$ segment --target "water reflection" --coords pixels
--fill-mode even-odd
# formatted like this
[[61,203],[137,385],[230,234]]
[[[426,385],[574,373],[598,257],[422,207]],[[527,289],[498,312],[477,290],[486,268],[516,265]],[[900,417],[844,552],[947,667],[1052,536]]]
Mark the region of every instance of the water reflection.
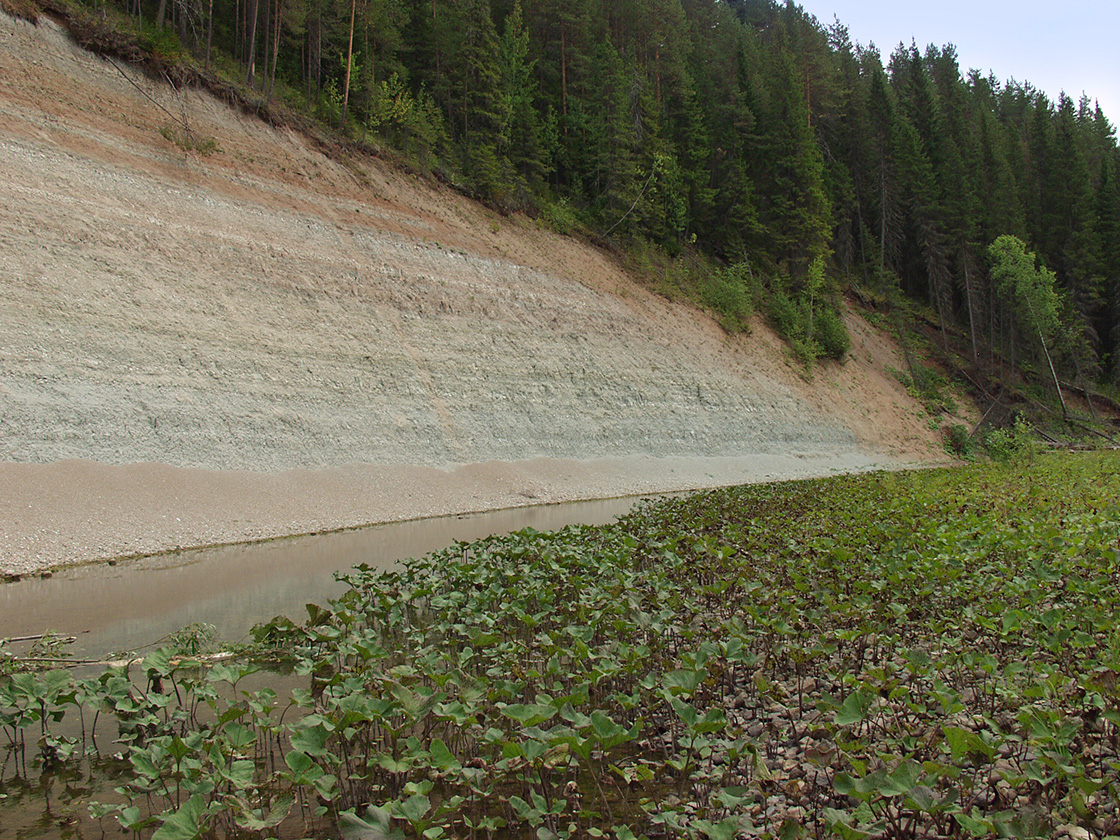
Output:
[[111,651],[136,651],[189,624],[203,622],[215,625],[221,639],[241,640],[252,625],[283,613],[298,621],[306,615],[304,605],[341,594],[344,587],[333,580],[333,572],[361,563],[388,569],[403,558],[421,556],[460,540],[467,541],[529,527],[544,531],[575,523],[604,524],[627,512],[637,499],[627,498],[532,507],[375,526],[358,530],[253,544],[179,552],[154,558],[63,571],[48,579],[35,578],[0,586],[0,639],[50,631],[78,637],[70,649],[77,658],[98,658]]

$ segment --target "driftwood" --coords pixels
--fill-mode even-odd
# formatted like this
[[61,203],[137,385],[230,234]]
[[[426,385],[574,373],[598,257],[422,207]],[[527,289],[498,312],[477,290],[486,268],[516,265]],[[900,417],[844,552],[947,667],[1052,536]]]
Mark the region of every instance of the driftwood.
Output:
[[[94,659],[77,659],[61,657],[27,657],[9,656],[8,661],[27,665],[50,664],[60,664],[70,666],[84,666],[127,667],[141,664],[144,657],[116,660]],[[227,660],[236,657],[235,653],[228,651],[222,651],[217,653],[178,657],[170,660],[171,666],[177,666],[184,663],[207,663]]]
[[[37,641],[45,638],[47,634],[39,634],[11,637],[0,639],[0,642],[11,642],[9,643],[32,641]],[[76,641],[76,637],[71,636],[69,637],[56,637],[61,641],[65,643],[72,643]]]
[[1092,446],[1084,444],[1065,443],[1057,441],[1048,441],[1046,444],[1049,449],[1058,449],[1075,452],[1114,451],[1120,451],[1120,445],[1100,446]]
[[[191,656],[181,656],[170,660],[171,666],[178,666],[184,662],[203,663],[222,661],[235,657],[235,653],[228,651],[221,651],[210,654],[202,654]],[[88,664],[97,664],[112,667],[121,667],[137,665],[143,663],[143,657],[126,660],[101,661]]]

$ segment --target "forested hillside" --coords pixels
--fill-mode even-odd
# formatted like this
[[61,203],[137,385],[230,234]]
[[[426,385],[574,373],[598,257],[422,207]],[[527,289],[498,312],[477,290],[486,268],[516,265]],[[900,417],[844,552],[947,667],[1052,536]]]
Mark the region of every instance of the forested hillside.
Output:
[[[897,45],[884,64],[877,49],[854,44],[841,22],[826,27],[795,4],[761,0],[132,0],[114,11],[111,0],[93,0],[95,12],[122,31],[140,31],[140,43],[168,63],[188,54],[206,76],[217,72],[246,86],[259,106],[305,108],[358,141],[397,153],[496,208],[542,216],[559,230],[579,230],[633,249],[705,255],[724,267],[698,295],[732,324],[762,306],[780,331],[811,355],[843,356],[847,339],[829,303],[839,288],[858,286],[888,307],[898,294],[931,307],[942,327],[963,337],[967,355],[1006,372],[1027,365],[1043,372],[1049,354],[1060,376],[1115,385],[1120,379],[1120,158],[1113,127],[1092,101],[1052,100],[1026,83],[1005,82],[959,67],[953,46]],[[1023,243],[1029,277],[993,279],[991,244],[1005,234]]]

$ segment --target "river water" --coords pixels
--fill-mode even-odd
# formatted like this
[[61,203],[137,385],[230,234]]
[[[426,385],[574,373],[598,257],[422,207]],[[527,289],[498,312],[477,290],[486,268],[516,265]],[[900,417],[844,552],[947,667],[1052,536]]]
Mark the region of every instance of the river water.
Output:
[[[361,562],[388,570],[405,558],[421,556],[460,541],[469,541],[531,527],[540,531],[555,530],[570,524],[606,524],[630,510],[639,497],[626,498],[529,507],[379,525],[349,531],[255,543],[178,552],[160,556],[63,570],[48,578],[32,578],[0,586],[0,639],[50,631],[77,638],[67,650],[77,659],[100,659],[111,653],[144,652],[168,635],[190,624],[203,622],[214,625],[221,640],[240,641],[253,625],[283,613],[300,623],[308,602],[322,603],[346,590],[333,575]],[[86,761],[59,774],[21,774],[18,753],[0,749],[0,839],[59,840],[97,836],[105,826],[90,819],[88,800],[117,801],[112,780]],[[272,686],[281,678],[271,674],[260,678]],[[77,737],[59,724],[52,729]]]
[[248,544],[183,551],[155,557],[64,570],[49,578],[32,578],[0,586],[0,639],[50,632],[77,638],[68,649],[75,658],[101,658],[111,652],[141,652],[175,631],[197,622],[215,625],[219,639],[239,642],[253,625],[283,613],[299,623],[306,617],[305,604],[340,595],[346,587],[334,580],[333,573],[360,563],[387,570],[404,558],[421,556],[460,541],[468,541],[531,527],[544,532],[577,523],[606,524],[626,513],[638,499],[634,497],[512,509],[379,525],[348,531]]

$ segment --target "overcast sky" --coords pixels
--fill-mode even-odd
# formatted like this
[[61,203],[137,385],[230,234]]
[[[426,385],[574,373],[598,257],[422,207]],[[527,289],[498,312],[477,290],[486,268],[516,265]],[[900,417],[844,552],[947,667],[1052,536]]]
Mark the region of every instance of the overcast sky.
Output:
[[929,44],[956,46],[962,76],[975,67],[986,75],[991,70],[1000,81],[1029,82],[1055,102],[1063,89],[1077,104],[1083,92],[1098,102],[1114,128],[1120,123],[1120,0],[1017,0],[804,0],[796,1],[826,27],[836,18],[849,29],[851,40],[865,46],[873,42],[886,60],[900,41],[908,46],[913,39],[922,51]]

